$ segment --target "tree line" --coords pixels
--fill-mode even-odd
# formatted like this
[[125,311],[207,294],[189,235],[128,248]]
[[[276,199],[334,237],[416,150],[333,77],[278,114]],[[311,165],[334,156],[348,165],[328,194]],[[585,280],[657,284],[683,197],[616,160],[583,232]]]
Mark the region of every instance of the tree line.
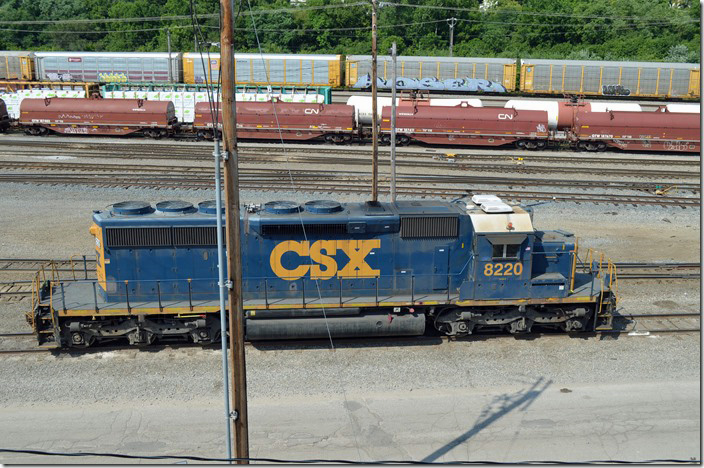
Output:
[[[400,55],[449,56],[450,22],[454,23],[454,56],[605,60],[699,62],[701,4],[692,0],[417,0],[397,0],[393,2],[381,2],[378,11],[379,54],[386,54],[392,42],[396,42]],[[4,0],[0,5],[0,50],[167,51],[167,31],[169,31],[172,51],[195,51],[195,33],[201,43],[217,43],[219,39],[219,0]],[[369,0],[235,0],[237,15],[235,23],[235,49],[242,52],[293,53],[369,54],[371,49],[371,9]],[[155,21],[123,21],[124,18],[158,18],[166,16],[185,17]],[[192,12],[211,16],[192,21]],[[50,21],[42,24],[21,23],[17,21]]]

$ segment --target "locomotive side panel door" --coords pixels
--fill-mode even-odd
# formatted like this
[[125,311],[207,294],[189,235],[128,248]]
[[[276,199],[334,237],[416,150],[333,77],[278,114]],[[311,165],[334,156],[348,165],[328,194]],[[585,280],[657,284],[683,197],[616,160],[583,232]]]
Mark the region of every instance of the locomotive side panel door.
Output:
[[433,276],[432,281],[434,290],[446,290],[448,287],[448,276],[449,254],[449,246],[445,245],[435,247],[434,256]]
[[532,242],[529,236],[525,234],[503,234],[495,234],[477,235],[475,245],[476,251],[474,274],[475,289],[474,294],[474,299],[495,299],[493,300],[528,298],[530,294],[531,254],[530,250]]

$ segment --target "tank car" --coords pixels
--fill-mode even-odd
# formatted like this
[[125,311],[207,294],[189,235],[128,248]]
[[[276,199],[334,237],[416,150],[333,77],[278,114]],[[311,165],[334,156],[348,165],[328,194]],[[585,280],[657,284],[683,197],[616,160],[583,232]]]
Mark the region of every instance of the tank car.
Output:
[[577,112],[571,136],[577,148],[587,150],[604,150],[607,146],[627,150],[681,152],[700,153],[700,123],[699,114],[689,113],[659,112],[624,112],[610,111],[608,112]]
[[10,117],[4,100],[0,99],[0,132],[3,132],[9,128],[10,124]]
[[[273,100],[269,102],[238,102],[236,107],[238,134],[238,138],[247,139],[268,139],[294,141],[322,139],[330,143],[349,143],[356,134],[355,111],[354,107],[342,104],[290,103]],[[214,127],[210,102],[196,103],[193,130],[202,138],[212,139]],[[219,126],[221,126],[222,118],[221,108],[218,108]]]
[[[496,146],[512,144],[524,149],[541,149],[547,147],[548,137],[548,113],[544,111],[523,110],[486,107],[474,107],[465,102],[455,107],[443,106],[431,106],[421,101],[414,101],[397,107],[396,126],[396,136],[398,143],[405,144],[416,141],[433,144],[459,145]],[[382,112],[381,131],[382,142],[389,143],[391,136],[391,107],[385,107]]]
[[19,125],[24,128],[26,133],[33,135],[44,135],[50,131],[66,134],[101,135],[125,135],[138,132],[153,138],[161,137],[179,128],[174,105],[171,101],[152,101],[136,99],[62,98],[46,98],[42,99],[23,99],[20,108]]
[[[394,203],[340,203],[326,199],[304,203],[278,201],[244,207],[241,213],[242,281],[246,339],[251,340],[372,336],[421,335],[427,332],[461,336],[484,330],[524,333],[542,326],[569,332],[610,328],[616,300],[613,263],[603,261],[580,264],[575,236],[564,231],[535,230],[530,208],[505,204],[493,196],[474,196],[471,202],[401,201]],[[123,202],[93,213],[90,231],[95,240],[97,280],[65,280],[37,277],[32,311],[27,316],[43,346],[84,347],[100,341],[125,340],[134,345],[146,345],[158,340],[188,340],[205,345],[219,339],[216,228],[216,209],[212,200],[194,206],[188,202],[170,201],[161,203]]]

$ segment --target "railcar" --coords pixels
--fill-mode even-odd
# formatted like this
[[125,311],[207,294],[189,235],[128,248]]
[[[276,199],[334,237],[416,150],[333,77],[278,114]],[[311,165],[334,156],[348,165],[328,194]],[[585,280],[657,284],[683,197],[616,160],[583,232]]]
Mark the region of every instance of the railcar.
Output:
[[[240,84],[290,86],[326,86],[339,87],[343,86],[342,73],[343,56],[339,55],[311,54],[272,54],[239,53],[235,55],[235,83]],[[218,83],[220,66],[220,53],[205,54],[195,53],[183,53],[183,77],[185,83]]]
[[[397,89],[504,93],[516,90],[516,59],[455,57],[397,56]],[[371,87],[372,56],[362,55],[347,55],[346,60],[346,83],[348,87],[365,89]],[[392,89],[392,60],[390,56],[377,56],[377,72],[379,89]]]
[[152,101],[136,99],[51,98],[37,99],[22,99],[18,123],[29,135],[45,135],[51,131],[66,134],[101,135],[124,135],[140,132],[147,136],[154,138],[162,137],[178,128],[178,124],[173,103],[169,101]]
[[[396,126],[396,139],[401,144],[407,144],[413,141],[435,144],[493,146],[514,144],[520,148],[533,149],[546,148],[548,140],[548,113],[544,111],[523,110],[487,107],[474,107],[466,103],[451,107],[431,106],[421,101],[414,101],[397,107]],[[391,136],[391,107],[384,107],[382,112],[381,131],[382,142],[389,143]]]
[[[517,334],[541,326],[569,332],[610,328],[616,300],[614,267],[609,261],[578,262],[576,237],[567,232],[534,229],[531,208],[507,205],[495,197],[475,196],[472,202],[401,201],[394,203],[340,203],[326,199],[300,203],[281,201],[243,207],[239,224],[242,235],[242,280],[246,335],[247,340],[369,336],[419,335],[431,330],[459,337],[483,330],[501,330]],[[36,275],[33,308],[27,317],[43,346],[79,347],[110,340],[125,340],[134,345],[146,345],[158,340],[180,339],[206,344],[219,339],[216,228],[216,209],[212,200],[195,205],[180,200],[159,203],[123,202],[93,213],[90,231],[95,240],[97,280],[73,280]]]
[[116,52],[36,52],[35,57],[36,77],[37,81],[69,81],[92,82],[155,82],[159,83],[172,82],[180,82],[182,76],[181,53],[160,53],[142,52],[138,53]]
[[0,99],[0,132],[4,132],[10,125],[10,117],[4,100]]
[[35,78],[34,71],[34,53],[29,51],[0,51],[0,80],[32,80]]
[[603,150],[608,146],[624,150],[682,152],[700,153],[700,115],[691,113],[659,112],[627,112],[611,111],[609,112],[577,112],[575,116],[575,122],[571,132],[578,149],[595,150]]
[[620,98],[628,96],[670,98],[700,98],[700,65],[692,63],[672,63],[650,62],[559,60],[521,59],[519,90],[524,93],[535,94],[552,94],[561,96],[566,93]]
[[[238,102],[236,108],[237,116],[238,138],[249,139],[268,139],[294,141],[321,139],[330,143],[349,143],[357,134],[354,107],[342,104],[326,104],[290,103],[275,100],[268,102]],[[202,138],[213,139],[214,127],[210,102],[196,103],[193,130]],[[222,110],[218,107],[219,117],[219,129],[222,123]]]

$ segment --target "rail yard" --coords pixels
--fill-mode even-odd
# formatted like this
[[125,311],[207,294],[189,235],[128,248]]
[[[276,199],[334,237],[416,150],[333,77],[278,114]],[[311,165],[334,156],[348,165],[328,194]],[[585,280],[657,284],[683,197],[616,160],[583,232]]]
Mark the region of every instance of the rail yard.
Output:
[[700,8],[685,1],[535,3],[502,1],[380,2],[174,0],[150,3],[148,11],[132,0],[115,0],[101,11],[96,2],[78,0],[47,9],[21,2],[0,11],[0,117],[0,417],[0,463],[332,463],[701,464],[701,84],[698,40]]

